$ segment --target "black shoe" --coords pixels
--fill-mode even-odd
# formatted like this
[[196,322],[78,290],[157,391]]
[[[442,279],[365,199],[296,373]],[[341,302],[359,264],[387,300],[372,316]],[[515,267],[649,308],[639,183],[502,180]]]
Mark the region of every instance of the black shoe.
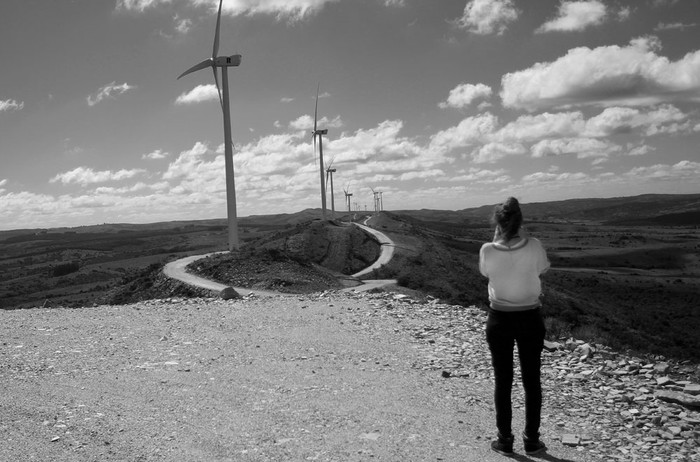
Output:
[[539,439],[539,435],[534,438],[529,438],[523,434],[523,438],[524,448],[527,455],[535,455],[544,452],[547,448],[545,444]]
[[508,437],[503,437],[499,432],[497,440],[492,441],[491,446],[492,450],[502,455],[507,456],[514,456],[513,447],[513,443],[514,439],[512,435]]

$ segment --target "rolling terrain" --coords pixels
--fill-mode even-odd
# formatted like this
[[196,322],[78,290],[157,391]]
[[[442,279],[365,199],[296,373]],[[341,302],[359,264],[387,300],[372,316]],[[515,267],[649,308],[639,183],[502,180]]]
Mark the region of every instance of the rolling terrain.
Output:
[[[700,263],[700,195],[646,195],[627,198],[589,199],[523,204],[527,230],[545,243],[553,268],[543,277],[547,325],[551,338],[572,336],[645,353],[700,360]],[[201,295],[163,280],[159,270],[165,262],[187,255],[224,250],[226,236],[224,219],[143,225],[113,224],[68,229],[0,231],[0,308],[11,309],[38,306],[89,306],[102,303],[119,303],[174,295]],[[492,229],[489,220],[493,205],[457,211],[422,210],[383,212],[372,217],[369,224],[390,236],[396,243],[396,254],[390,263],[366,278],[396,278],[401,286],[457,305],[486,307],[486,280],[477,271],[478,250],[483,242],[491,239]],[[241,236],[252,266],[256,252],[250,249],[263,249],[284,260],[293,248],[295,262],[303,267],[310,262],[324,265],[324,256],[312,255],[321,235],[333,237],[338,223],[348,217],[325,223],[319,220],[320,210],[308,210],[292,214],[240,218]],[[356,265],[343,268],[334,257],[329,269],[348,274]],[[256,274],[266,273],[258,264]]]

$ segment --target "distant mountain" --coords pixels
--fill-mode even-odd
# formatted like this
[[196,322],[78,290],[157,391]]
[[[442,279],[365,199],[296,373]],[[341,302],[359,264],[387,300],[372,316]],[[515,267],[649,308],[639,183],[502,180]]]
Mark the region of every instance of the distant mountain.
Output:
[[[646,225],[685,226],[700,225],[700,194],[678,195],[648,194],[630,197],[575,199],[534,203],[522,203],[522,209],[527,221],[590,222],[611,225]],[[445,223],[466,224],[487,223],[490,219],[496,204],[454,211],[436,210],[405,210],[393,212],[402,215],[406,215],[426,222],[439,221]]]

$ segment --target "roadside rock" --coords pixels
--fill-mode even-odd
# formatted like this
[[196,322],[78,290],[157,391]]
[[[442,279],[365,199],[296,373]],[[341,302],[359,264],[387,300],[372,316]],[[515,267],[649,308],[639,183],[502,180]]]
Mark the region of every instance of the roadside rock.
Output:
[[220,298],[224,300],[228,300],[241,298],[241,295],[232,287],[226,287],[226,288],[222,290],[219,294]]
[[[558,440],[562,445],[571,446],[602,460],[669,462],[700,461],[700,398],[682,390],[695,390],[698,370],[694,364],[658,358],[639,358],[626,355],[604,346],[570,338],[548,343],[543,355],[542,379],[544,396],[543,425],[555,427],[557,433],[543,432],[544,440]],[[426,350],[425,359],[414,367],[436,371],[448,382],[480,382],[489,387],[493,384],[490,359],[483,332],[486,314],[479,308],[440,304],[436,299],[423,303],[385,293],[357,295],[367,299],[369,316],[393,316]],[[514,411],[524,408],[524,397],[519,382],[520,372],[516,371],[516,382],[513,392]]]

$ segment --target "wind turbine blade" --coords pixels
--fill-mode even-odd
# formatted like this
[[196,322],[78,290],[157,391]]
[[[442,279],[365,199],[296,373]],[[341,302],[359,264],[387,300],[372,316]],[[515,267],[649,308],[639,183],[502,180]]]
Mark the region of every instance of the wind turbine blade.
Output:
[[217,56],[219,47],[220,27],[220,23],[221,15],[223,0],[220,0],[219,8],[218,12],[217,19],[213,49],[212,58],[218,57]]
[[219,83],[217,70],[215,66],[212,66],[212,68],[214,75],[215,82],[222,110],[224,109],[224,105],[221,91]]
[[317,114],[318,102],[318,98],[320,86],[320,82],[319,81],[317,88],[317,92],[315,105],[314,120],[314,133],[316,132],[317,128]]
[[179,79],[184,76],[197,71],[203,69],[207,67],[213,66],[213,60],[209,59],[205,60],[192,67],[176,78]]

